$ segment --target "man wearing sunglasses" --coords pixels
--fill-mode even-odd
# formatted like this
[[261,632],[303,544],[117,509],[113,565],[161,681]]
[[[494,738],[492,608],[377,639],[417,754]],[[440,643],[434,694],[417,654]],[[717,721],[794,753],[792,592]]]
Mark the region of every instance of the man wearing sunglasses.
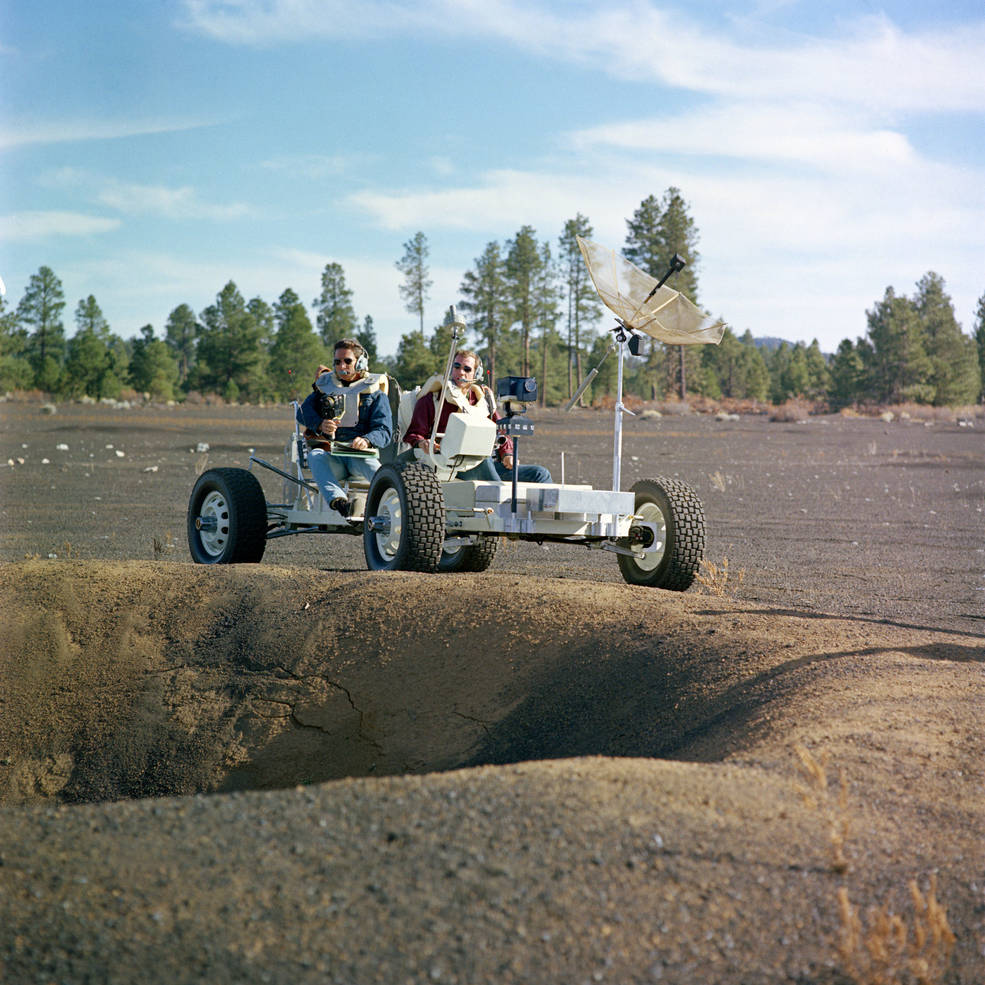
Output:
[[[469,349],[455,352],[449,381],[452,387],[452,396],[459,402],[467,400],[470,405],[477,406],[484,400],[489,417],[496,422],[500,419],[491,391],[481,384],[482,376],[481,363],[477,354]],[[403,440],[412,448],[428,450],[438,396],[426,383],[421,395],[416,402],[410,423]],[[505,480],[511,477],[513,465],[513,446],[510,438],[501,438],[491,459],[468,471],[459,474],[459,478]],[[541,465],[519,465],[518,482],[551,482],[550,472]],[[441,406],[437,433],[443,434],[450,414],[463,409],[446,396]],[[436,439],[435,451],[440,450],[440,439]],[[436,384],[440,390],[440,376]]]
[[348,477],[370,480],[379,467],[378,449],[388,445],[394,432],[390,405],[379,375],[368,373],[368,360],[364,348],[355,339],[342,339],[335,344],[332,369],[321,365],[312,392],[299,407],[298,419],[306,428],[305,435],[309,447],[308,465],[329,506],[343,517],[349,517],[350,505],[340,484]]

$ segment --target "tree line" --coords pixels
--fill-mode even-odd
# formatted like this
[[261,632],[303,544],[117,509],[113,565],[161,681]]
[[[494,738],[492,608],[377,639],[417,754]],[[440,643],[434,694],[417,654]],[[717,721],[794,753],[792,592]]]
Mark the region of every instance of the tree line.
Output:
[[[172,310],[159,338],[148,323],[130,340],[113,333],[93,295],[77,302],[74,333],[67,339],[63,319],[66,303],[61,282],[45,265],[33,275],[19,304],[11,310],[0,297],[0,390],[41,390],[58,397],[118,397],[132,390],[162,401],[212,393],[236,402],[282,401],[306,393],[317,365],[327,359],[335,339],[356,336],[367,349],[372,370],[392,373],[404,388],[412,387],[443,367],[451,331],[446,323],[425,327],[431,287],[428,238],[420,231],[406,243],[396,266],[403,276],[399,294],[417,325],[401,337],[395,354],[380,355],[372,315],[357,317],[342,265],[329,261],[321,274],[321,290],[308,307],[290,287],[272,304],[257,296],[248,301],[231,280],[201,313],[182,303]],[[942,277],[930,271],[918,282],[913,297],[898,295],[891,286],[867,314],[866,337],[842,341],[834,354],[824,355],[818,344],[756,339],[749,330],[739,337],[727,326],[720,346],[670,346],[651,341],[639,356],[627,356],[624,379],[626,393],[645,399],[686,399],[690,394],[778,403],[797,398],[838,407],[906,402],[956,406],[982,400],[985,377],[985,294],[979,299],[973,337],[963,334]],[[579,213],[565,223],[556,240],[540,239],[529,224],[505,241],[490,241],[461,278],[458,304],[470,328],[469,344],[480,352],[489,379],[508,374],[538,377],[540,402],[552,405],[570,399],[592,366],[599,369],[588,396],[595,399],[616,390],[616,358],[605,358],[612,339],[576,240],[594,236],[590,220]],[[656,278],[663,276],[676,252],[688,262],[671,284],[699,305],[698,230],[680,190],[671,186],[662,197],[648,196],[628,220],[623,255]]]

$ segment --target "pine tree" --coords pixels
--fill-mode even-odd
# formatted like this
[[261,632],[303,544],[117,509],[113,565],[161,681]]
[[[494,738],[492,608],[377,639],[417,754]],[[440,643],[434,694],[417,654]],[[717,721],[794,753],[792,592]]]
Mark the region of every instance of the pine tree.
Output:
[[22,326],[33,327],[27,338],[25,353],[32,367],[35,384],[43,389],[54,389],[58,385],[65,353],[65,338],[61,315],[65,305],[64,294],[61,282],[49,267],[43,266],[30,279],[27,289],[18,306],[17,319]]
[[429,292],[433,282],[429,277],[429,269],[427,263],[429,248],[425,234],[419,230],[412,239],[404,243],[404,255],[395,265],[404,276],[405,282],[399,288],[400,297],[405,303],[406,310],[410,313],[418,315],[420,335],[424,339],[424,317],[426,304],[429,299]]
[[792,398],[801,398],[807,395],[810,384],[810,377],[805,347],[802,342],[791,346],[782,341],[780,346],[774,351],[767,362],[770,376],[770,398],[773,403],[780,404]]
[[827,361],[821,350],[817,339],[815,337],[805,351],[805,356],[808,379],[806,395],[810,400],[823,400],[830,386],[830,372]]
[[863,398],[864,390],[864,368],[863,357],[851,340],[845,339],[839,345],[830,365],[830,381],[828,389],[828,398],[832,408],[836,410],[853,405]]
[[459,289],[462,299],[460,306],[469,317],[471,330],[478,335],[484,348],[484,361],[488,386],[493,386],[497,375],[497,362],[499,346],[506,332],[509,319],[509,305],[504,274],[504,264],[498,243],[492,240],[487,245],[482,255],[474,261],[473,269],[465,273]]
[[760,401],[766,401],[769,391],[769,373],[760,348],[755,344],[751,332],[747,329],[741,340],[743,347],[742,355],[740,361],[740,377],[739,392],[735,395]]
[[629,260],[647,273],[659,279],[667,269],[666,253],[661,224],[662,210],[660,203],[653,194],[643,200],[631,219],[626,221],[628,229],[623,255]]
[[371,369],[375,371],[380,362],[378,350],[378,342],[375,330],[373,317],[369,314],[365,314],[363,324],[358,339],[366,351],[368,361]]
[[697,250],[698,234],[694,221],[688,213],[688,206],[678,188],[671,186],[665,193],[661,205],[660,236],[664,251],[662,269],[654,276],[661,277],[669,267],[673,254],[679,254],[686,262],[686,266],[672,277],[670,285],[694,303],[698,304],[698,281],[697,270],[701,256]]
[[260,329],[234,282],[230,281],[217,296],[216,302],[202,312],[201,319],[203,327],[198,347],[198,362],[196,368],[196,381],[201,388],[222,394],[227,400],[234,402],[240,399],[255,399],[263,394],[266,388],[263,381],[264,357],[260,344]]
[[247,309],[253,317],[259,332],[259,343],[263,350],[268,351],[272,343],[276,328],[273,308],[258,296],[253,298],[248,302]]
[[739,393],[740,383],[740,366],[744,347],[727,325],[726,325],[720,344],[716,346],[703,346],[701,354],[702,367],[713,374],[715,381],[715,388],[718,392],[710,392],[708,396],[734,398],[745,395]]
[[980,377],[979,400],[985,400],[985,292],[978,300],[974,336],[976,345]]
[[[628,229],[624,254],[629,260],[658,280],[665,275],[676,252],[687,262],[684,268],[667,283],[697,305],[698,299],[697,267],[700,255],[697,250],[698,233],[694,222],[688,213],[688,207],[679,189],[672,186],[666,190],[660,202],[652,195],[645,199],[627,222]],[[700,372],[701,356],[693,347],[681,346],[677,348],[676,378],[675,382],[682,400],[686,399],[687,378],[690,373]],[[650,361],[651,375],[658,367],[658,354],[654,352]],[[668,360],[666,364],[668,371],[674,363]]]
[[511,323],[519,323],[522,357],[521,376],[531,376],[530,346],[531,335],[537,316],[536,286],[542,274],[542,259],[534,229],[525,224],[508,244],[505,265],[506,292],[509,299]]
[[890,286],[872,311],[867,311],[867,346],[859,346],[865,366],[868,396],[878,402],[895,404],[905,400],[930,403],[935,388],[928,382],[933,367],[926,353],[924,341],[925,336],[919,315],[912,301],[896,295]]
[[567,343],[567,392],[569,400],[583,379],[583,345],[591,341],[591,330],[601,317],[601,303],[592,283],[587,267],[577,242],[577,238],[590,239],[594,233],[588,218],[577,212],[575,218],[567,220],[559,240],[559,259],[566,311]]
[[286,288],[273,307],[274,334],[269,353],[269,381],[276,397],[292,399],[306,396],[319,365],[327,359],[326,349],[314,329],[307,311],[299,296],[290,288]]
[[90,295],[78,303],[75,313],[77,331],[68,344],[64,375],[64,387],[67,392],[74,395],[84,394],[96,398],[119,396],[122,386],[119,361],[111,346],[112,339],[109,326],[94,296]]
[[165,326],[165,340],[177,360],[179,377],[179,383],[183,385],[187,380],[195,360],[197,343],[200,329],[196,316],[188,304],[180,304],[171,311]]
[[33,377],[33,370],[29,361],[25,355],[27,348],[27,331],[19,322],[17,312],[7,310],[6,299],[0,294],[0,390],[31,388]]
[[560,340],[557,334],[556,327],[560,314],[558,307],[560,300],[560,292],[555,264],[552,257],[549,241],[544,241],[540,248],[540,263],[534,285],[536,303],[535,318],[539,334],[540,364],[538,396],[539,406],[546,406],[550,384],[549,367],[554,365],[554,357]]
[[352,303],[352,292],[346,285],[345,274],[341,265],[335,262],[326,264],[321,277],[321,294],[312,302],[318,314],[316,318],[319,334],[326,346],[333,347],[336,341],[351,337],[357,332],[357,319]]
[[436,354],[418,330],[414,330],[405,334],[401,337],[393,364],[393,374],[405,391],[422,384],[444,364],[444,359]]
[[179,376],[178,363],[174,353],[164,340],[155,337],[153,327],[149,324],[140,328],[140,337],[134,340],[129,369],[131,383],[136,390],[149,394],[152,399],[168,401],[174,399]]
[[930,382],[934,388],[933,403],[938,406],[958,406],[976,401],[980,387],[980,381],[975,344],[971,338],[963,334],[955,316],[952,301],[946,292],[944,280],[934,272],[928,272],[918,283],[914,303],[921,320],[926,340],[926,349],[931,365]]

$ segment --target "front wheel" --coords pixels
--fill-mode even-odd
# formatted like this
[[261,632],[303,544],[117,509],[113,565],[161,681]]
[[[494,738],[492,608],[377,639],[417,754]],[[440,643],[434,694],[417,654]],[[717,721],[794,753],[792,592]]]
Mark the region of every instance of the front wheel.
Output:
[[496,554],[499,544],[499,537],[481,537],[476,544],[460,546],[456,548],[444,548],[438,566],[438,570],[443,573],[464,572],[478,572],[485,571],[491,564]]
[[187,516],[187,534],[191,556],[197,564],[258,563],[265,551],[267,517],[265,497],[259,482],[251,472],[235,468],[218,468],[206,471],[197,480],[189,501]]
[[660,477],[638,481],[632,488],[636,498],[635,512],[642,522],[635,523],[630,535],[640,543],[649,544],[654,536],[656,548],[640,557],[618,555],[618,562],[623,578],[627,583],[676,591],[685,591],[691,586],[699,570],[705,543],[705,524],[703,508],[698,496],[690,486],[678,480]]
[[414,462],[403,466],[383,465],[376,471],[367,497],[363,537],[366,562],[370,570],[396,570],[434,572],[438,569],[445,535],[445,514],[443,494],[434,472],[424,464]]

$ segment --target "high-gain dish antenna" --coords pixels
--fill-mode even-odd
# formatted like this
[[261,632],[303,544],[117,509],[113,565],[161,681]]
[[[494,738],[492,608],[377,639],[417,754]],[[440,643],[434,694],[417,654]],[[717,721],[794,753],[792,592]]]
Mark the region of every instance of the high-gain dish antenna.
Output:
[[679,292],[666,285],[666,280],[686,266],[686,261],[676,252],[665,275],[659,280],[648,274],[613,250],[577,236],[577,241],[599,297],[616,316],[615,338],[598,364],[585,378],[565,408],[570,411],[597,375],[602,362],[612,351],[619,351],[615,415],[613,489],[619,491],[621,482],[622,414],[630,413],[623,404],[623,378],[624,352],[627,342],[632,354],[639,354],[639,343],[643,334],[666,344],[719,344],[724,332],[724,322],[705,313]]

